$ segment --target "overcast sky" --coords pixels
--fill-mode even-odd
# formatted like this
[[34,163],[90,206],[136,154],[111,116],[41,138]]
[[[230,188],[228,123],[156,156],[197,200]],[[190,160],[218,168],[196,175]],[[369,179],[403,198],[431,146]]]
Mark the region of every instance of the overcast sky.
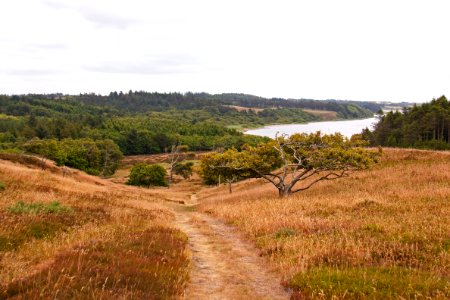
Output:
[[165,92],[237,92],[269,97],[403,101],[423,102],[444,94],[450,97],[450,1],[446,0],[383,0],[371,1],[353,0],[306,1],[194,0],[120,0],[20,0],[8,1],[0,1],[0,94],[37,93],[60,92],[74,94],[89,92],[107,94],[111,91],[139,90]]

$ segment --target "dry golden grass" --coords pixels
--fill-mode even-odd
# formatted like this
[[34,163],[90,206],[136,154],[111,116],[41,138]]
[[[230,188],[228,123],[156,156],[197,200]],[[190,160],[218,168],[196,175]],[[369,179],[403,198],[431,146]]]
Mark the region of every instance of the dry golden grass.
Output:
[[[163,295],[170,297],[181,294],[187,277],[188,258],[185,254],[186,236],[177,230],[168,228],[175,215],[160,204],[164,197],[150,190],[120,185],[73,170],[65,178],[56,166],[48,167],[44,170],[31,164],[27,166],[0,159],[0,181],[5,187],[0,193],[0,298],[9,297],[27,298],[27,299],[64,297],[77,298],[131,298],[135,297],[154,298]],[[34,204],[43,207],[57,200],[62,208],[56,207],[56,212],[35,212],[26,209]],[[91,253],[82,264],[74,268],[69,268],[87,253]],[[126,255],[131,263],[121,264],[121,260]],[[153,264],[155,259],[165,263]],[[168,251],[166,247],[172,247],[174,251]],[[11,206],[20,208],[12,211]],[[25,204],[18,206],[19,200]],[[144,245],[155,245],[149,248]]]
[[239,112],[246,111],[244,112],[252,111],[257,113],[262,111],[265,109],[259,108],[252,108],[239,106],[233,105],[224,105],[225,107],[229,107],[234,109],[238,111]]
[[[337,116],[337,112],[333,111],[322,110],[308,109],[301,109],[304,111],[320,118],[323,120],[336,120]],[[245,112],[252,111],[258,113],[264,110],[263,108],[254,108],[246,107],[231,105],[226,105],[224,106],[232,108],[240,112]],[[274,109],[276,108],[271,108]]]
[[301,109],[304,111],[311,114],[316,116],[322,119],[323,120],[336,120],[337,118],[337,112],[333,111],[322,110],[306,109]]
[[413,150],[386,149],[379,165],[370,170],[356,173],[337,181],[321,182],[309,190],[284,199],[278,199],[275,187],[260,180],[246,181],[235,185],[233,194],[226,194],[226,187],[205,189],[197,195],[204,201],[200,206],[200,210],[213,214],[240,228],[260,248],[261,254],[269,259],[272,266],[280,272],[289,286],[299,291],[295,294],[300,298],[415,298],[428,297],[445,299],[450,296],[450,153]]

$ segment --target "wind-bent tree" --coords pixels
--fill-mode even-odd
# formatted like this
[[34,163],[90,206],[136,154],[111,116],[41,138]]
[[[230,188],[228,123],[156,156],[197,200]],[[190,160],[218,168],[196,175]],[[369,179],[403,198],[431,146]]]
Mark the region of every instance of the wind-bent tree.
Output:
[[275,140],[265,143],[260,143],[257,147],[247,146],[240,152],[234,149],[227,150],[223,153],[213,153],[204,157],[201,165],[203,176],[208,175],[216,176],[221,173],[225,173],[229,176],[235,175],[244,178],[263,178],[274,185],[278,189],[280,198],[308,189],[316,183],[326,180],[332,180],[348,176],[350,172],[367,168],[377,161],[378,153],[363,148],[364,142],[360,140],[349,140],[340,134],[326,135],[317,132],[310,134],[295,134],[289,137],[287,135],[277,136]]

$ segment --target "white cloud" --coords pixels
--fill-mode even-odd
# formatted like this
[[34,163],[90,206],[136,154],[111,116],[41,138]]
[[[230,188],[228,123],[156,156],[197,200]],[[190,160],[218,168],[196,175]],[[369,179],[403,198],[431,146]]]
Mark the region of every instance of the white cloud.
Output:
[[148,74],[152,75],[159,74],[178,74],[195,72],[197,63],[195,58],[185,55],[179,55],[174,54],[170,55],[156,55],[151,57],[147,57],[139,61],[131,59],[120,61],[107,61],[83,67],[89,71],[108,73],[139,74]]
[[105,9],[97,9],[91,6],[87,3],[83,3],[83,1],[77,2],[47,0],[43,0],[43,3],[47,4],[50,7],[56,9],[62,9],[73,10],[81,14],[83,18],[95,24],[99,27],[110,27],[118,29],[126,29],[130,26],[138,22],[131,18],[124,17],[119,14],[115,14],[104,10]]
[[9,29],[0,31],[0,93],[16,93],[61,91],[67,93],[96,92],[107,93],[113,90],[187,91],[226,92],[243,92],[269,97],[312,98],[321,99],[330,98],[364,100],[425,101],[443,94],[450,95],[450,59],[448,53],[447,13],[450,7],[445,0],[415,1],[392,1],[382,0],[374,2],[352,0],[282,1],[257,1],[157,0],[153,1],[135,0],[124,1],[116,0],[23,0],[19,1],[5,1],[0,3],[0,27]]

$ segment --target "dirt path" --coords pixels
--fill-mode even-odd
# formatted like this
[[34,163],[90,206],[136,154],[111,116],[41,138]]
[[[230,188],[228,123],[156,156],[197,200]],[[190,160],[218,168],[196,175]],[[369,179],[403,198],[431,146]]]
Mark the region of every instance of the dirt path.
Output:
[[279,278],[266,270],[263,259],[258,256],[258,252],[251,244],[244,241],[234,229],[207,215],[200,213],[177,209],[176,213],[177,217],[176,223],[179,228],[188,235],[193,264],[190,275],[191,279],[185,294],[185,299],[289,299],[289,294],[281,287]]
[[[267,270],[267,263],[258,255],[258,251],[251,243],[246,241],[235,229],[204,213],[196,212],[194,206],[199,203],[196,194],[202,186],[196,186],[191,183],[180,183],[175,190],[160,190],[160,196],[168,200],[165,204],[170,207],[176,216],[175,225],[189,237],[189,249],[191,253],[192,266],[190,274],[190,281],[185,292],[185,299],[250,299],[254,300],[261,299],[289,299],[289,294],[280,284],[280,278]],[[129,203],[134,206],[144,208],[152,205],[148,202],[137,200]],[[186,205],[175,204],[181,201]]]

